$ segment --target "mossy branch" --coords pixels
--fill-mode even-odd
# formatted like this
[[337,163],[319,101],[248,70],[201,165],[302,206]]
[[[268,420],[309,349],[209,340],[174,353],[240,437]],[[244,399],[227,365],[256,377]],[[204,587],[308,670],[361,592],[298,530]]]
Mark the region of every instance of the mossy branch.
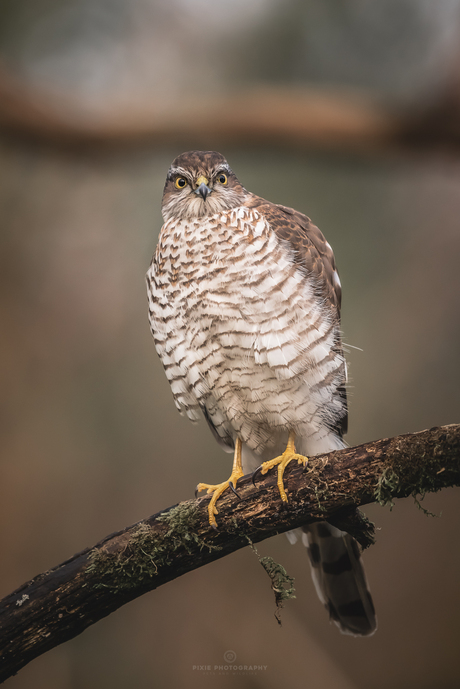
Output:
[[357,507],[376,501],[383,505],[392,505],[395,498],[416,497],[447,487],[460,485],[460,424],[381,440],[316,457],[309,462],[306,469],[294,463],[286,471],[286,484],[290,504],[282,510],[274,472],[258,479],[255,488],[249,475],[238,482],[239,499],[230,491],[219,500],[218,531],[209,527],[207,516],[208,497],[182,503],[107,537],[92,548],[88,548],[55,568],[37,576],[0,601],[0,682],[12,675],[37,656],[82,632],[86,628],[131,600],[184,574],[246,546],[277,534],[317,520],[326,520],[351,533],[365,547],[372,542],[372,526],[357,512]]

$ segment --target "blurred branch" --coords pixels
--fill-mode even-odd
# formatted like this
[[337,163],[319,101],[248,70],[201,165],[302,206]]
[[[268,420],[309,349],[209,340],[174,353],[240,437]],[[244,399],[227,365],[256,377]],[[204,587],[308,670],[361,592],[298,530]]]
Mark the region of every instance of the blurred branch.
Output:
[[257,86],[225,96],[192,100],[186,98],[166,103],[147,99],[136,102],[102,99],[97,108],[86,107],[70,95],[35,87],[16,77],[0,64],[0,129],[36,139],[62,145],[103,144],[108,145],[146,143],[169,144],[209,148],[242,143],[299,147],[306,146],[373,153],[388,150],[460,142],[459,107],[454,117],[450,108],[447,125],[435,103],[421,112],[410,112],[387,109],[380,103],[355,91],[343,89],[330,90],[273,86],[261,88]]
[[446,487],[460,485],[460,423],[381,440],[315,457],[309,463],[306,470],[294,463],[287,468],[286,479],[289,501],[287,508],[282,510],[274,472],[258,479],[254,489],[250,475],[237,482],[240,500],[229,490],[219,501],[218,531],[209,526],[207,514],[208,496],[180,504],[105,538],[93,548],[88,548],[55,568],[35,577],[0,602],[0,682],[14,674],[32,659],[80,633],[86,628],[131,600],[184,574],[246,546],[277,534],[317,520],[326,520],[348,530],[364,545],[369,545],[368,523],[356,516],[358,506],[377,501],[383,505],[391,503],[393,499],[420,495]]
[[426,145],[425,146],[441,145],[445,147],[452,146],[458,147],[460,143],[460,52],[458,49],[452,59],[448,72],[443,81],[442,87],[435,93],[433,99],[410,118],[406,118],[406,122],[403,133],[403,139],[412,146]]

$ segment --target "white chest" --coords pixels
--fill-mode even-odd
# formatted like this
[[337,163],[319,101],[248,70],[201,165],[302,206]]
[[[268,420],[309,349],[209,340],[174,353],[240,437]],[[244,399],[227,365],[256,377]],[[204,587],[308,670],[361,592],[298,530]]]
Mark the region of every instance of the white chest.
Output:
[[252,417],[261,426],[294,424],[293,416],[312,415],[320,402],[307,410],[302,410],[307,387],[313,389],[342,362],[330,354],[334,343],[336,325],[315,295],[312,282],[298,266],[291,250],[271,231],[263,217],[256,211],[240,208],[198,223],[174,224],[171,220],[163,227],[156,253],[148,274],[150,320],[157,350],[165,368],[178,408],[196,419],[198,406],[206,406],[217,423],[242,426],[238,419]]

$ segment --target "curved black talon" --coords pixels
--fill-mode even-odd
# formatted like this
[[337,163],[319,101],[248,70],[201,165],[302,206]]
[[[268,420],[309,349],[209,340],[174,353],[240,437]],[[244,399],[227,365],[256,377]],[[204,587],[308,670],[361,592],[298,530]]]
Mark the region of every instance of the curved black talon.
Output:
[[252,476],[252,482],[255,488],[255,480],[258,475],[262,470],[263,469],[263,465],[261,464],[254,472]]
[[195,490],[195,499],[199,498],[198,497],[198,493],[200,492],[198,489],[198,485]]
[[238,493],[236,489],[231,481],[229,481],[229,486],[230,488],[239,500],[241,501],[242,499]]

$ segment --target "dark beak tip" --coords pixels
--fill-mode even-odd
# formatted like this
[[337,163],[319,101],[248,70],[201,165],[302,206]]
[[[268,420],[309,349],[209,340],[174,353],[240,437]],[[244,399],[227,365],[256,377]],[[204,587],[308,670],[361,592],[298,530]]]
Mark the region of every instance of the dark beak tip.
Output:
[[194,192],[202,196],[203,200],[207,200],[206,199],[210,192],[211,194],[211,190],[206,184],[202,183]]

